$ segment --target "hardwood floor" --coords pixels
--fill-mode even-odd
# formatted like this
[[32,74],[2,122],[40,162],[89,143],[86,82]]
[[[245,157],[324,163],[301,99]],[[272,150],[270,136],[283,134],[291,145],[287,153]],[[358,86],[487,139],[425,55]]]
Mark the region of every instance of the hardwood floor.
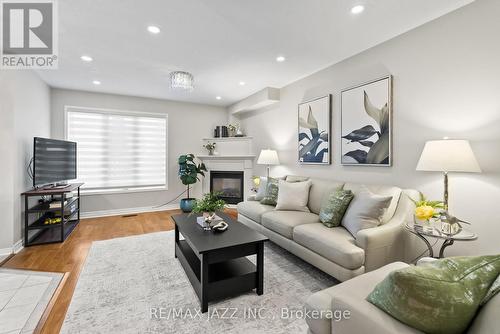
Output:
[[[2,267],[11,268],[67,273],[64,285],[54,301],[40,333],[49,334],[59,333],[74,291],[80,273],[91,245],[93,241],[111,239],[120,237],[172,230],[174,226],[170,216],[181,212],[179,210],[146,213],[129,216],[115,216],[82,220],[67,240],[63,243],[29,247],[24,249],[6,262]],[[236,211],[231,209],[227,212],[235,218]]]

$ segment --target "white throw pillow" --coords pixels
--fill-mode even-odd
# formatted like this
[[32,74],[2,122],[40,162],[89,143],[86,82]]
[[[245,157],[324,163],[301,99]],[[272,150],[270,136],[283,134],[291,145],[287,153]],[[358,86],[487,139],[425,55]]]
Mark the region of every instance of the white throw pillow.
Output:
[[267,183],[267,177],[260,177],[259,187],[255,196],[255,200],[258,201],[262,200],[265,196],[266,195]]
[[381,220],[390,204],[393,196],[382,196],[374,194],[366,190],[363,190],[354,196],[342,220],[342,225],[356,238],[358,232],[361,230],[375,227],[381,224]]
[[309,190],[311,186],[311,181],[299,182],[290,183],[280,179],[279,184],[279,189],[277,203],[275,210],[301,211],[306,212],[311,212],[307,206],[308,201],[309,197]]

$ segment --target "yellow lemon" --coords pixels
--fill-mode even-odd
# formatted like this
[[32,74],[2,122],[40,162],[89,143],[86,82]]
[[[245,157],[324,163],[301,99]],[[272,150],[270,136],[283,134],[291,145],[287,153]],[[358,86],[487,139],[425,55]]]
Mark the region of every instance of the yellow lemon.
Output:
[[415,209],[415,215],[418,219],[423,220],[427,220],[431,218],[432,218],[435,213],[435,211],[433,207],[429,206],[420,206]]

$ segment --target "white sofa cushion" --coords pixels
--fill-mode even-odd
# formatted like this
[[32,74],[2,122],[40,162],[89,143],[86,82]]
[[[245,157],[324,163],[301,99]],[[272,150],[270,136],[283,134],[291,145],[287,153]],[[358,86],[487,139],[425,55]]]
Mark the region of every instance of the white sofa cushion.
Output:
[[237,207],[238,213],[239,213],[249,218],[258,223],[261,223],[261,217],[264,213],[275,210],[273,206],[261,204],[259,201],[246,201],[238,203]]
[[500,333],[500,293],[489,300],[485,305],[480,308],[469,329],[466,333],[470,334],[495,333]]
[[341,227],[328,228],[321,223],[316,224],[308,224],[295,227],[293,231],[293,240],[299,244],[309,249],[331,261],[336,263],[348,269],[356,269],[364,265],[365,253],[363,249],[355,245],[355,241],[353,237],[345,228]]
[[261,224],[265,227],[291,240],[293,236],[293,229],[297,226],[305,224],[319,223],[319,216],[315,214],[307,212],[293,211],[272,211],[266,213],[262,215]]
[[297,182],[291,183],[280,179],[279,184],[279,188],[277,202],[275,210],[283,210],[296,211],[311,212],[307,206],[308,201],[309,197],[309,189],[311,185],[311,181]]
[[356,194],[350,204],[342,220],[342,225],[355,237],[360,230],[376,227],[381,224],[381,221],[384,214],[392,201],[392,197],[388,196],[383,196],[377,195],[365,190]]

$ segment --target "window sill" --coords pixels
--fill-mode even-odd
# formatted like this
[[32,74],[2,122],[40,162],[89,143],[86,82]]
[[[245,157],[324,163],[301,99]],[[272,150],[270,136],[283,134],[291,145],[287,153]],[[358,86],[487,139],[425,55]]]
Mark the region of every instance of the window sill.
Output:
[[105,190],[107,189],[85,190],[81,190],[81,196],[103,195],[116,194],[140,193],[146,192],[150,192],[163,191],[168,190],[168,186],[157,186],[155,187],[133,188],[127,188],[113,189]]

